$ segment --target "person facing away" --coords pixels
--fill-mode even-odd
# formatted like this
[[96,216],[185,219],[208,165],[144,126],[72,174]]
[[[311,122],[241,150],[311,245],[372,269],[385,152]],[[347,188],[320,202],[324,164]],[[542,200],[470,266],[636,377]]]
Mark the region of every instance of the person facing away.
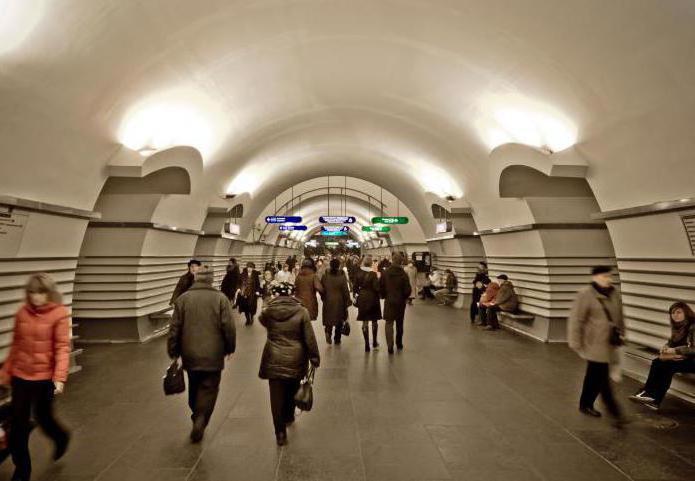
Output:
[[309,316],[312,321],[318,319],[318,303],[317,294],[323,293],[323,286],[314,269],[312,260],[308,258],[302,261],[302,266],[295,280],[295,296],[309,312]]
[[360,270],[356,273],[354,287],[354,294],[356,298],[356,305],[358,309],[357,320],[362,322],[362,329],[365,345],[365,352],[370,352],[369,327],[371,321],[372,333],[372,348],[378,349],[378,320],[382,319],[380,299],[380,291],[379,278],[377,272],[377,267],[371,256],[367,255],[363,260]]
[[412,305],[414,298],[417,294],[418,291],[417,286],[417,268],[412,260],[409,260],[407,264],[404,268],[409,280],[411,288],[411,293],[407,302]]
[[0,371],[0,382],[12,387],[11,416],[12,424],[9,436],[9,447],[15,467],[12,481],[29,481],[31,476],[31,459],[29,449],[29,436],[32,426],[31,422],[32,410],[37,423],[54,443],[53,459],[58,460],[66,453],[71,434],[54,418],[53,406],[54,396],[63,393],[68,374],[70,349],[70,314],[63,304],[56,283],[47,273],[31,275],[25,287],[25,301],[16,314],[9,354]]
[[255,264],[252,262],[248,262],[240,277],[240,284],[237,296],[237,305],[239,312],[244,314],[246,320],[245,325],[249,325],[253,324],[253,320],[257,310],[258,299],[261,294],[261,290],[260,273],[255,270]]
[[484,288],[483,281],[487,280],[489,282],[487,263],[481,260],[478,265],[476,273],[472,282],[471,301],[469,313],[471,323],[475,323],[475,320],[479,312],[478,305],[484,292]]
[[378,264],[378,272],[382,273],[391,264],[386,256],[382,256],[382,258]]
[[661,348],[659,356],[652,361],[648,377],[644,387],[629,399],[641,403],[654,410],[658,410],[670,386],[674,373],[695,373],[695,312],[684,302],[679,301],[671,305],[669,309],[669,321],[671,328],[671,332],[668,342]]
[[386,338],[389,355],[394,353],[394,323],[396,328],[395,339],[396,348],[403,351],[404,319],[407,301],[411,294],[411,289],[408,277],[402,267],[403,257],[400,253],[394,253],[389,267],[382,272],[380,279],[380,294],[384,300],[384,311],[383,316],[386,323]]
[[235,258],[230,258],[229,262],[226,269],[226,273],[222,281],[220,288],[221,292],[227,297],[229,301],[233,303],[239,286],[240,276],[240,271],[239,266]]
[[330,268],[324,275],[321,281],[323,289],[323,294],[322,319],[325,330],[326,342],[331,345],[331,335],[336,345],[340,345],[342,332],[343,323],[348,319],[348,308],[351,303],[347,276],[340,267],[340,259],[334,257],[330,262]]
[[610,365],[618,361],[617,349],[625,328],[620,295],[612,285],[611,266],[597,266],[592,269],[592,283],[579,291],[572,305],[568,322],[568,345],[582,358],[588,362],[579,404],[580,413],[600,418],[601,413],[593,407],[599,393],[606,407],[613,418],[615,427],[622,427],[626,422],[621,409],[614,397],[609,374]]
[[177,298],[188,290],[193,285],[194,281],[194,274],[199,270],[201,266],[201,262],[195,259],[191,259],[187,264],[188,268],[187,272],[180,277],[175,288],[172,296],[170,301],[170,305],[173,305]]
[[201,441],[214,409],[217,399],[222,371],[224,367],[224,358],[235,352],[236,336],[230,301],[222,293],[213,288],[213,270],[206,266],[196,272],[193,286],[175,302],[168,338],[167,347],[168,354],[171,359],[182,358],[182,366],[188,376],[188,402],[192,415],[193,426],[190,435],[191,442],[196,443]]
[[316,369],[320,364],[320,354],[307,309],[296,298],[292,297],[294,286],[288,283],[274,283],[272,287],[273,297],[261,313],[260,322],[267,330],[267,340],[262,354],[259,377],[268,380],[272,415],[277,444],[281,446],[287,444],[287,434],[286,427],[295,421],[295,404],[294,397],[300,385],[301,379],[307,375],[309,362]]

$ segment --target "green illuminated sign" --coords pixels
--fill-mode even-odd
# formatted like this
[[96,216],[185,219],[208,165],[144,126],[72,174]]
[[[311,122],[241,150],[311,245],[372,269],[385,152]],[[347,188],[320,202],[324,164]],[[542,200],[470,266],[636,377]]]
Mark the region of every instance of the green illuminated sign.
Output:
[[376,225],[374,226],[363,226],[362,229],[363,232],[390,232],[392,227],[380,225]]
[[409,221],[408,217],[373,217],[371,220],[373,224],[407,224]]

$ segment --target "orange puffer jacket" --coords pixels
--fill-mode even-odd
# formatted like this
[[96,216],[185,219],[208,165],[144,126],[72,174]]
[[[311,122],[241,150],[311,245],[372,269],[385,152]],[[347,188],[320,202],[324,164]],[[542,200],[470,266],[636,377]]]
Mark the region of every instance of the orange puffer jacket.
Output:
[[14,336],[9,355],[2,367],[1,378],[5,380],[15,377],[31,381],[48,380],[66,382],[68,374],[70,347],[70,314],[65,306],[53,303],[49,303],[40,307],[25,305],[20,308],[15,318]]

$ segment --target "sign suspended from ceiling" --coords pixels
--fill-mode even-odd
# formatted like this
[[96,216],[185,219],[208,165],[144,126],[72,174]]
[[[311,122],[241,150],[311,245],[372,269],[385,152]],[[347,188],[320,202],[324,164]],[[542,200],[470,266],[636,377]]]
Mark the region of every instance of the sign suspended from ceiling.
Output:
[[298,216],[266,216],[265,221],[269,224],[274,224],[295,223],[302,223],[302,217]]
[[356,218],[353,216],[320,216],[319,219],[320,223],[331,224],[352,224],[356,222]]
[[365,232],[381,232],[385,233],[391,231],[391,227],[382,225],[376,225],[374,226],[362,226],[362,231]]
[[400,216],[402,217],[373,217],[371,220],[372,224],[408,224],[409,220],[408,217]]
[[328,226],[322,226],[321,230],[323,231],[321,232],[347,232],[351,229],[347,226],[338,226],[330,225]]
[[347,236],[349,232],[345,231],[322,231],[321,234],[323,236],[332,236],[330,237],[337,236]]
[[281,225],[277,228],[281,231],[305,231],[307,230],[307,226],[303,225]]

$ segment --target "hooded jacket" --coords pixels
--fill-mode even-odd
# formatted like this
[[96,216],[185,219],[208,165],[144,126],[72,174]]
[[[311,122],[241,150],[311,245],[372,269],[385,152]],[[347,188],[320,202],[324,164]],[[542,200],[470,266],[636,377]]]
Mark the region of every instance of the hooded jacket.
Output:
[[383,316],[386,321],[402,321],[405,314],[406,304],[411,294],[411,288],[409,278],[401,266],[391,265],[383,271],[380,280],[380,291],[381,297],[385,300],[384,305],[384,312]]
[[263,310],[259,318],[261,323],[267,330],[267,340],[263,351],[259,373],[259,377],[263,379],[282,379],[295,380],[303,378],[307,372],[309,362],[317,368],[320,363],[320,354],[307,309],[301,305],[300,301],[292,297],[286,296],[280,296],[271,300]]
[[362,267],[355,277],[354,291],[356,298],[356,305],[358,309],[357,321],[376,321],[382,318],[381,309],[379,287],[379,280],[377,274],[369,268]]
[[66,307],[60,304],[48,303],[39,307],[26,304],[20,308],[16,315],[13,340],[8,357],[2,367],[2,376],[6,379],[14,377],[30,381],[39,381],[48,380],[65,382],[68,376],[70,345],[70,315]]
[[323,293],[323,287],[316,273],[309,267],[304,266],[301,269],[295,280],[295,297],[300,300],[303,305],[308,309],[311,320],[316,320],[318,316],[318,302],[316,294],[319,293]]

